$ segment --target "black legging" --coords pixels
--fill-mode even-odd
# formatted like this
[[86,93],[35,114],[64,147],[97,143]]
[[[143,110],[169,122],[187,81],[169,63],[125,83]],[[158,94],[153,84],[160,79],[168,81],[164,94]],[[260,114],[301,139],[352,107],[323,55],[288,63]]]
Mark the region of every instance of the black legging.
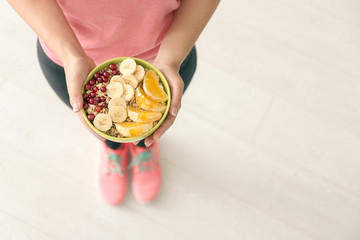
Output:
[[[37,53],[40,66],[45,77],[52,88],[58,96],[66,105],[72,109],[69,98],[65,77],[64,68],[53,62],[44,52],[38,40],[37,42]],[[195,45],[182,64],[179,73],[183,80],[185,85],[184,90],[185,91],[190,83],[195,72],[197,63],[197,57]],[[110,141],[106,140],[106,145],[113,149],[117,149],[120,145],[120,143]],[[140,146],[145,147],[144,140],[143,140],[137,145]]]

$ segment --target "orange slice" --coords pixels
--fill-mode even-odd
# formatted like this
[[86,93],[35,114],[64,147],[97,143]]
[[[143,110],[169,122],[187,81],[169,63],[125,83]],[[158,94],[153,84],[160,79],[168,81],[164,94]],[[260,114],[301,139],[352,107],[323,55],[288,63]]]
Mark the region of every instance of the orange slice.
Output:
[[138,87],[136,90],[136,102],[139,107],[145,110],[158,112],[162,112],[166,109],[166,105],[163,103],[161,103],[154,101],[147,96],[144,91],[141,87]]
[[127,108],[129,118],[135,122],[140,123],[151,123],[156,121],[160,119],[163,113],[159,112],[146,111],[129,106]]
[[118,123],[120,124],[115,123],[115,126],[119,133],[123,135],[125,137],[136,137],[144,134],[150,130],[152,130],[151,129],[153,125],[152,123],[140,123],[128,122],[124,122],[122,123]]
[[153,100],[159,102],[164,102],[168,100],[168,97],[166,93],[160,84],[159,79],[159,78],[156,73],[153,70],[149,70],[145,75],[143,83],[143,88],[148,97],[149,97]]

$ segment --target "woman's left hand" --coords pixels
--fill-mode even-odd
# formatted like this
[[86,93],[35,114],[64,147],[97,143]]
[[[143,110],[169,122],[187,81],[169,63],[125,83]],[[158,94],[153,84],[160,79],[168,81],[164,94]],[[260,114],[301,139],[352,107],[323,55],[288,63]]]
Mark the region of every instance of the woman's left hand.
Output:
[[167,80],[169,84],[171,93],[171,103],[170,107],[169,112],[165,120],[159,128],[151,135],[145,139],[145,145],[148,147],[152,145],[156,141],[172,126],[181,107],[181,101],[183,93],[184,86],[184,82],[179,74],[179,67],[174,65],[164,64],[160,62],[156,62],[152,63],[161,71]]

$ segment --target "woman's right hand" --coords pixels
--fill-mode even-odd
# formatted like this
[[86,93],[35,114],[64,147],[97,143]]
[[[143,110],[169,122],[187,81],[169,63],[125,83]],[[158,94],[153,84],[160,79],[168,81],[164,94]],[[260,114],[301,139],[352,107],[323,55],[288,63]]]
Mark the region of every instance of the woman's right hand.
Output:
[[97,134],[88,124],[85,120],[81,112],[83,104],[83,100],[82,91],[83,85],[90,71],[96,66],[94,62],[90,57],[86,56],[80,56],[82,57],[75,56],[77,57],[70,57],[63,62],[65,71],[67,87],[70,99],[70,103],[73,108],[73,110],[77,115],[84,125],[97,137],[101,140],[105,142],[105,138]]
[[88,74],[95,66],[94,61],[86,55],[83,49],[60,7],[56,0],[7,0],[10,4],[27,23],[55,54],[61,59],[64,66],[67,86],[70,98],[70,102],[75,112],[87,128],[104,142],[105,139],[94,132],[87,124],[80,111],[83,105],[82,92],[82,86]]

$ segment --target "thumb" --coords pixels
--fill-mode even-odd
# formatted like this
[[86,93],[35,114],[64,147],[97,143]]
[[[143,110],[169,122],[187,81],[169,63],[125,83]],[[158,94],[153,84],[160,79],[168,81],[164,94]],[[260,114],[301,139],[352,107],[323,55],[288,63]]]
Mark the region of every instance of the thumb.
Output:
[[73,108],[73,112],[79,112],[81,109],[83,104],[82,89],[82,82],[80,81],[70,81],[73,79],[68,79],[70,80],[68,84],[68,91],[69,93],[70,103]]

